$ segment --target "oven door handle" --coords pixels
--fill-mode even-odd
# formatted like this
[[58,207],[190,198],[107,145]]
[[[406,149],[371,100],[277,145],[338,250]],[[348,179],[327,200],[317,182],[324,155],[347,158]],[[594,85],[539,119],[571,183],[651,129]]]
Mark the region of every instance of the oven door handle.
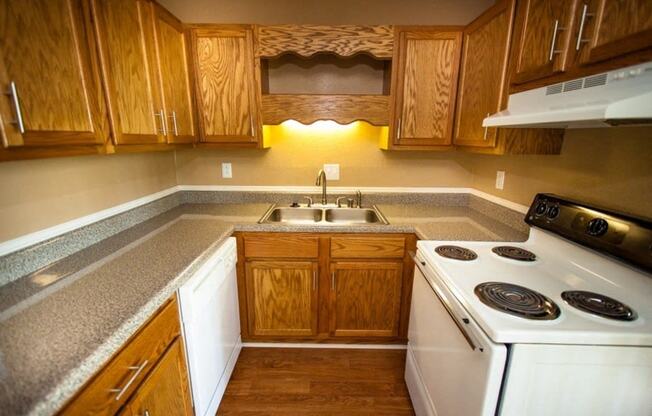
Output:
[[452,320],[458,328],[472,350],[476,350],[485,351],[482,347],[477,346],[473,339],[464,326],[470,324],[469,318],[462,318],[463,323],[457,318],[448,299],[440,293],[440,289],[435,286],[427,277],[429,274],[425,269],[426,263],[422,260],[418,258],[415,252],[410,251],[409,254],[416,266],[424,276],[427,283],[432,289],[436,296],[443,306]]

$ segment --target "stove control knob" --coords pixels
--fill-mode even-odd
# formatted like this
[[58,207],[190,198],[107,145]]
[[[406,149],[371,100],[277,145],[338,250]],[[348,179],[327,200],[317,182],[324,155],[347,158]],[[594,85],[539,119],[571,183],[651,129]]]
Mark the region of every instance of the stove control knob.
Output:
[[538,216],[544,215],[546,213],[547,209],[547,205],[546,201],[540,201],[535,207],[535,214]]
[[608,223],[605,219],[599,218],[594,218],[588,222],[586,230],[587,234],[595,237],[599,237],[603,235],[607,232],[608,228]]
[[549,207],[547,211],[547,217],[551,220],[553,220],[559,216],[560,210],[559,206],[557,205],[553,205]]

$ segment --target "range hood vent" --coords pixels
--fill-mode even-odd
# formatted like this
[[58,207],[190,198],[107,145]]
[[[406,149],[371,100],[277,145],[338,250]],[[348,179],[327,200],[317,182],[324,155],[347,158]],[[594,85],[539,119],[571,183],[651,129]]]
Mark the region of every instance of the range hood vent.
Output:
[[483,126],[487,127],[560,128],[604,127],[622,125],[637,125],[652,124],[652,62],[551,85],[544,87],[510,95],[507,109],[484,119]]

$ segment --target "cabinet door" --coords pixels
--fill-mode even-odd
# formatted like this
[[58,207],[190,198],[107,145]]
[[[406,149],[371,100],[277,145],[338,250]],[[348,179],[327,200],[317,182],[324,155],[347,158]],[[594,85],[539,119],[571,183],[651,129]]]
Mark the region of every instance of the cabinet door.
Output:
[[108,136],[108,129],[95,52],[88,5],[85,1],[71,0],[20,0],[22,1],[0,1],[0,87],[2,91],[0,98],[0,134],[5,147],[22,146],[86,145],[103,144]]
[[402,285],[402,263],[394,262],[333,262],[331,266],[331,305],[330,328],[332,336],[375,337],[394,337],[398,335]]
[[577,37],[573,41],[573,45],[579,56],[577,61],[581,64],[588,64],[612,58],[639,50],[652,47],[652,2],[648,0],[584,0],[579,5],[577,14],[579,22]]
[[184,353],[181,338],[177,338],[136,392],[127,406],[126,414],[154,416],[158,415],[175,416],[187,416],[192,415],[192,407]]
[[499,3],[479,19],[475,21],[465,29],[456,116],[454,143],[458,145],[481,147],[496,147],[497,130],[485,128],[481,125],[485,117],[500,110],[506,94],[506,73],[514,8],[514,1],[504,1]]
[[393,144],[399,146],[438,146],[451,144],[455,103],[462,36],[461,32],[400,31],[399,39],[399,64],[392,131],[394,139]]
[[259,129],[258,105],[253,48],[253,36],[251,28],[232,28],[213,27],[193,29],[193,44],[196,62],[196,74],[197,96],[202,141],[212,143],[242,143],[255,145],[260,134]]
[[246,284],[248,311],[249,329],[250,335],[285,336],[308,336],[315,335],[317,330],[317,313],[318,289],[317,262],[277,262],[253,261],[246,264]]
[[518,8],[516,28],[517,41],[515,47],[514,64],[511,81],[518,84],[546,77],[558,73],[563,72],[566,68],[568,58],[569,44],[572,38],[574,15],[576,0],[523,0],[518,3]]
[[151,2],[141,0],[93,0],[95,19],[98,34],[105,85],[108,97],[110,117],[115,144],[140,144],[165,143],[167,125],[166,114],[161,102],[155,56],[153,11]]
[[194,102],[189,59],[187,37],[181,22],[160,6],[155,5],[157,43],[163,104],[168,122],[168,143],[193,143],[196,138],[196,132],[194,110]]

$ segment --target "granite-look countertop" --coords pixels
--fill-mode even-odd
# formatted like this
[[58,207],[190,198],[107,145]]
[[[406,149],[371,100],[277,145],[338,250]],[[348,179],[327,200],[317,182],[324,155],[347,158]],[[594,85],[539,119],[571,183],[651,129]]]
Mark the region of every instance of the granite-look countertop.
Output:
[[6,414],[51,414],[60,408],[199,267],[233,231],[336,232],[415,232],[421,239],[523,241],[528,235],[467,206],[433,206],[426,204],[383,204],[378,207],[389,221],[389,225],[343,226],[296,226],[256,223],[270,205],[265,203],[208,204],[183,204],[98,242],[43,268],[0,287],[0,405]]

